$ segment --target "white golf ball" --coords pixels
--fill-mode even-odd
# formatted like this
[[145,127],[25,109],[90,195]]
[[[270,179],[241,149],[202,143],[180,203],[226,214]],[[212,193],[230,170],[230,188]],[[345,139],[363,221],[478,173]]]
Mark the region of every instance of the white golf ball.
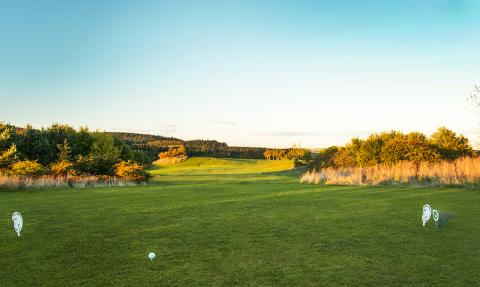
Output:
[[156,256],[154,252],[150,252],[148,255],[148,258],[151,260],[153,260]]

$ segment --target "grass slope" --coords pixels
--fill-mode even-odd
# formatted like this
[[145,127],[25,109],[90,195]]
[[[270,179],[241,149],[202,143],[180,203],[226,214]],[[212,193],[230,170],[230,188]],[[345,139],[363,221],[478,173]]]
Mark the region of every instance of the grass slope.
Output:
[[272,161],[249,159],[228,159],[199,157],[195,157],[175,165],[172,165],[156,167],[151,171],[153,174],[166,175],[201,175],[238,174],[261,173],[280,171],[291,169],[294,167],[291,160]]
[[[255,161],[194,158],[179,165],[154,170],[157,182],[149,186],[68,190],[36,190],[0,193],[0,286],[338,286],[475,286],[479,281],[480,251],[476,247],[480,233],[480,194],[478,190],[460,189],[418,189],[383,187],[368,188],[309,185],[300,185],[294,172],[278,172],[284,168],[291,168],[288,163]],[[421,208],[426,201],[435,207],[455,213],[455,217],[443,230],[437,231],[432,223],[422,229],[420,220]],[[10,218],[13,211],[23,212],[25,224],[21,237],[17,237]],[[157,259],[151,262],[146,258],[149,251],[156,251]]]

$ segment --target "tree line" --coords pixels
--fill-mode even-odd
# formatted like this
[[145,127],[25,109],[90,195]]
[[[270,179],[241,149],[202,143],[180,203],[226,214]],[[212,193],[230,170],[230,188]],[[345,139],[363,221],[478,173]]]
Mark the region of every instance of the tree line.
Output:
[[266,149],[263,154],[266,160],[293,160],[296,166],[300,165],[309,164],[311,160],[312,156],[310,150],[294,145],[292,148],[286,149]]
[[47,128],[35,129],[29,125],[24,128],[17,128],[8,124],[0,123],[0,174],[7,174],[33,176],[46,174],[59,175],[99,175],[131,177],[137,179],[145,179],[149,176],[144,172],[142,164],[147,163],[148,158],[143,151],[134,149],[127,143],[109,133],[96,131],[91,132],[85,126],[77,130],[67,125],[54,124]]
[[221,142],[214,140],[196,139],[198,140],[183,140],[171,137],[165,137],[153,135],[130,133],[123,133],[113,132],[112,135],[119,138],[124,141],[134,149],[143,151],[148,158],[148,162],[152,162],[159,157],[160,153],[168,154],[168,151],[183,146],[188,156],[203,156],[225,158],[239,158],[262,159],[265,148],[259,147],[234,147],[228,146],[225,142]]
[[315,168],[332,167],[364,167],[384,164],[385,165],[393,165],[402,161],[421,162],[434,162],[442,160],[453,160],[461,157],[474,155],[474,150],[470,145],[468,139],[462,135],[458,135],[454,132],[444,127],[441,127],[429,137],[419,132],[412,132],[407,134],[397,131],[370,134],[366,139],[353,138],[347,145],[341,147],[333,146],[319,152],[315,160]]

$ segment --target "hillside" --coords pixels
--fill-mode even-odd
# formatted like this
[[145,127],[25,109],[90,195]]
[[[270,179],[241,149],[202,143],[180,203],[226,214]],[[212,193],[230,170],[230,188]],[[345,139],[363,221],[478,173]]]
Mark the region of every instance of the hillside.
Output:
[[247,147],[229,146],[225,143],[214,140],[205,140],[201,139],[193,140],[183,140],[171,137],[165,137],[157,135],[144,134],[120,132],[108,132],[112,135],[126,142],[134,149],[141,150],[148,154],[151,158],[155,158],[161,152],[166,151],[169,147],[181,145],[185,146],[187,151],[190,156],[205,156],[221,158],[239,158],[262,159],[265,148],[261,147]]

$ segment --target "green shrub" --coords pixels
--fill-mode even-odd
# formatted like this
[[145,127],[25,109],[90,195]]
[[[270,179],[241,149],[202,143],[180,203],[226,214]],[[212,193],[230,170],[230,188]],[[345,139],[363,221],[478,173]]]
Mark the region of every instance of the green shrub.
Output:
[[314,161],[314,165],[315,167],[321,169],[319,168],[329,167],[333,165],[333,158],[337,152],[338,152],[339,148],[335,146],[331,146],[331,147],[318,151],[317,155]]

